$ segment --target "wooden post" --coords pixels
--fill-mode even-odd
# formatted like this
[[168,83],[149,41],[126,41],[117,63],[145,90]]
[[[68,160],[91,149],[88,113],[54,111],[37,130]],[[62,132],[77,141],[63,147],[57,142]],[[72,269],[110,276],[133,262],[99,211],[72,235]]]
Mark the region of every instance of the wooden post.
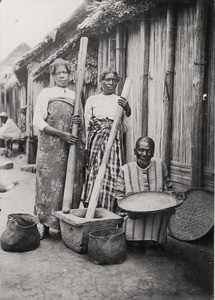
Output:
[[54,77],[50,74],[50,78],[49,87],[54,87],[55,85]]
[[193,98],[192,122],[191,135],[191,187],[202,187],[203,167],[203,159],[202,155],[203,149],[203,102],[202,98],[204,91],[205,60],[205,43],[206,17],[208,4],[207,0],[197,0],[196,7],[196,14],[194,28],[195,43],[194,52],[194,69],[193,90],[192,94]]
[[142,136],[147,136],[148,134],[148,88],[149,68],[149,60],[150,40],[150,24],[148,19],[145,19],[143,28],[144,32],[143,31],[144,47],[143,52],[144,62],[143,69],[143,73],[142,98]]
[[26,93],[26,85],[22,83],[21,86],[21,108],[22,108],[27,104]]
[[174,65],[175,43],[175,12],[173,3],[169,3],[167,10],[167,22],[166,51],[166,58],[165,73],[166,71],[164,82],[164,92],[163,105],[164,109],[163,118],[162,146],[162,158],[165,163],[169,172],[170,168],[171,150],[172,134],[172,125],[173,103],[173,99],[174,77]]
[[103,67],[103,43],[101,37],[99,40],[98,58],[98,72],[97,87],[98,91],[96,92],[100,93],[101,89],[100,77]]
[[5,87],[4,88],[4,108],[5,112],[8,112],[9,111],[7,97],[7,91]]
[[117,88],[117,94],[120,95],[122,91],[123,85],[124,81],[125,83],[126,73],[126,31],[125,27],[121,24],[117,26],[116,31],[116,70],[119,76],[119,82]]
[[116,37],[115,32],[113,33],[109,36],[108,45],[109,45],[108,50],[108,67],[113,68],[111,69],[116,69],[116,59],[115,61],[116,53],[115,55],[116,49]]
[[[121,121],[122,116],[124,111],[122,107],[119,104],[115,115],[114,120],[109,137],[107,143],[104,154],[94,185],[89,204],[87,211],[86,218],[90,218],[90,219],[94,218],[94,216],[100,193],[105,173],[107,163],[108,163],[109,158],[111,149],[115,139],[118,130],[118,126]],[[128,96],[131,83],[131,79],[127,78],[123,88],[122,97],[127,98]]]
[[[72,206],[73,190],[75,173],[76,159],[76,146],[75,144],[70,146],[69,154],[68,158],[67,167],[66,179],[64,191],[63,206],[63,213],[69,213],[70,210]],[[87,51],[88,38],[86,37],[82,37],[80,41],[80,47],[78,59],[78,67],[77,72],[78,76],[76,86],[75,100],[74,115],[76,115],[79,113],[81,98],[81,96],[83,85],[85,70],[86,59]],[[73,124],[72,129],[72,134],[77,137],[78,130],[78,126],[77,124]]]
[[26,152],[27,162],[28,164],[32,164],[36,162],[36,156],[33,138],[33,79],[31,71],[31,65],[29,65],[28,68],[28,73],[27,92],[27,102],[26,121],[26,132],[27,136],[26,147]]

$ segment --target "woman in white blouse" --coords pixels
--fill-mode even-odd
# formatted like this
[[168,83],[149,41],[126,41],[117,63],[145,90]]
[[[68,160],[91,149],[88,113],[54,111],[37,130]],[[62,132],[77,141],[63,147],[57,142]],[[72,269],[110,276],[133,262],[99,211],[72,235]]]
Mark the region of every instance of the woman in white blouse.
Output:
[[[88,168],[86,173],[85,190],[85,195],[84,199],[86,207],[89,202],[93,188],[94,183],[103,157],[106,145],[110,132],[118,105],[121,105],[124,109],[127,117],[131,116],[131,110],[127,100],[114,94],[115,92],[118,81],[118,76],[117,72],[107,67],[102,73],[100,78],[102,89],[102,93],[97,95],[92,96],[87,99],[85,107],[85,119],[87,143],[86,144],[88,156]],[[98,203],[98,207],[106,208],[111,211],[115,211],[116,207],[115,200],[115,185],[120,169],[124,162],[123,159],[123,124],[121,124],[114,143],[112,147],[101,190]]]
[[[41,234],[43,238],[48,235],[50,227],[59,229],[59,224],[58,220],[53,214],[54,212],[62,209],[62,205],[65,179],[69,145],[77,142],[77,170],[75,178],[74,195],[73,199],[77,200],[81,198],[81,193],[82,187],[81,183],[82,169],[81,164],[83,160],[81,148],[84,148],[79,137],[74,136],[70,133],[71,123],[81,124],[82,120],[81,115],[73,116],[75,97],[75,93],[68,88],[71,70],[71,65],[66,61],[62,59],[56,59],[50,67],[50,73],[53,75],[56,86],[43,89],[38,98],[36,103],[34,116],[33,125],[39,128],[39,138],[37,158],[36,188],[35,209],[35,213],[43,227]],[[79,207],[79,203],[74,203],[73,206],[75,208]]]

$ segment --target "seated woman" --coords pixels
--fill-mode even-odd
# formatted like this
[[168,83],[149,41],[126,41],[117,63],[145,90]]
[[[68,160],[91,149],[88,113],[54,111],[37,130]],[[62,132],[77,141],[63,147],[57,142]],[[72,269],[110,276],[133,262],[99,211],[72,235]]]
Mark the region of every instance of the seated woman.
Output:
[[[182,199],[184,196],[182,192],[174,190],[173,184],[169,177],[166,166],[162,160],[157,158],[153,158],[155,145],[154,141],[150,138],[145,136],[146,137],[140,137],[136,142],[134,153],[136,157],[136,161],[123,165],[120,171],[117,182],[115,192],[116,190],[116,200],[119,201],[127,195],[140,192],[146,191],[150,192],[155,191],[169,191],[177,195],[177,197]],[[118,214],[125,217],[125,221],[123,225],[125,229],[126,239],[128,241],[153,241],[158,244],[166,242],[167,230],[166,226],[169,216],[173,213],[174,209],[167,212],[162,210],[156,213],[150,213],[144,214],[140,217],[133,219],[127,216],[127,213],[118,208]]]
[[[89,202],[94,184],[104,153],[105,149],[110,133],[116,111],[119,103],[124,109],[127,117],[131,116],[131,110],[127,100],[114,94],[115,92],[118,81],[118,76],[117,72],[109,68],[103,71],[100,79],[102,87],[102,93],[97,95],[92,96],[87,99],[85,107],[85,115],[86,135],[87,139],[86,143],[88,156],[88,167],[85,185],[85,207]],[[124,162],[123,155],[123,122],[122,122],[111,150],[110,157],[108,162],[98,203],[98,207],[106,208],[111,211],[115,211],[115,185],[120,169]]]
[[3,124],[0,128],[0,147],[5,147],[9,148],[8,140],[9,141],[15,139],[19,139],[21,134],[21,132],[19,128],[17,126],[12,119],[9,118],[7,113],[5,112],[1,112],[0,115],[0,119],[2,124]]

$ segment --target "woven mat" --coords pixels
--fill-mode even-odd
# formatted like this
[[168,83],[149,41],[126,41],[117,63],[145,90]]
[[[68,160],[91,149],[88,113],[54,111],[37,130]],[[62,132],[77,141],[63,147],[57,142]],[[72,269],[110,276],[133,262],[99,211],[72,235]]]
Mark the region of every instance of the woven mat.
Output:
[[176,213],[171,216],[169,223],[169,230],[171,235],[176,238],[180,240],[187,241],[192,241],[200,238],[206,234],[213,227],[214,223],[214,198],[213,193],[201,188],[191,188],[186,193],[186,199],[182,205],[176,209]]

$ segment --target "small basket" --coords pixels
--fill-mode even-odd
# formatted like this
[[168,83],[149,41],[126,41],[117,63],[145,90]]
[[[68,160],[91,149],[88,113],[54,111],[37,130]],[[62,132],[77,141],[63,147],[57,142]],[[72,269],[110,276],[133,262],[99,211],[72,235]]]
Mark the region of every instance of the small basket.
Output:
[[29,214],[20,213],[16,214],[12,214],[8,215],[8,219],[7,223],[6,228],[2,234],[1,239],[1,246],[4,251],[13,252],[21,252],[33,250],[39,246],[40,242],[40,236],[39,232],[37,228],[37,218]]
[[126,255],[126,248],[125,233],[122,228],[106,228],[108,229],[97,231],[92,232],[89,234],[88,253],[91,260],[96,264],[118,264],[122,263],[125,259]]
[[186,241],[191,241],[196,240],[202,237],[210,231],[214,224],[214,198],[212,193],[205,189],[201,188],[193,188],[185,191],[186,199],[180,207],[176,209],[176,213],[171,216],[169,223],[169,229],[170,235],[179,240]]

